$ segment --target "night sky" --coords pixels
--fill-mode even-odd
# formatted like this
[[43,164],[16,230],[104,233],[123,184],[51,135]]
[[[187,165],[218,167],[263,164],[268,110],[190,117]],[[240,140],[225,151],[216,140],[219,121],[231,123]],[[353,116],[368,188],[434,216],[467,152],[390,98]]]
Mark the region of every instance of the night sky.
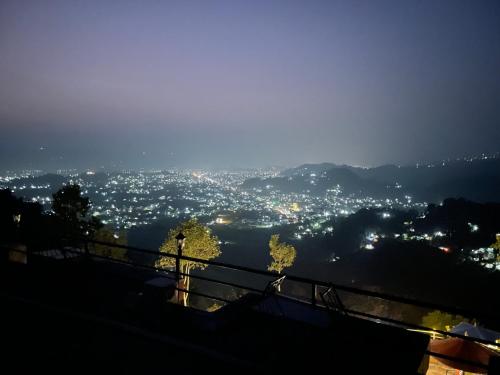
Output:
[[305,1],[208,1],[86,1],[0,0],[0,168],[123,168],[292,166],[306,162],[325,161],[369,166],[390,163],[402,164],[499,151],[500,129],[500,0]]

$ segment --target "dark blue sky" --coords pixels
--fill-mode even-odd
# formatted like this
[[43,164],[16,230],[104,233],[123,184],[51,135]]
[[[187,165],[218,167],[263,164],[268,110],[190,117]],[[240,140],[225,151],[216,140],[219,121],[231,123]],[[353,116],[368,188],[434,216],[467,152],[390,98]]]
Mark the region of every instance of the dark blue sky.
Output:
[[285,165],[324,161],[366,165],[402,163],[497,151],[500,137],[500,1],[423,1],[268,1],[82,1],[0,1],[0,168],[38,167],[45,168],[113,166],[155,168],[174,166],[213,167]]

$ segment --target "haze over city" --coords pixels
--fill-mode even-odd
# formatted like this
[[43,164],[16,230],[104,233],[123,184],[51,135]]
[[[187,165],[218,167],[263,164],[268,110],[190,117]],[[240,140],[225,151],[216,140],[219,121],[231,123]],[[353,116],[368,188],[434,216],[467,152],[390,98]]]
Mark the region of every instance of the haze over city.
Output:
[[389,163],[402,164],[497,152],[500,135],[500,74],[500,3],[496,1],[452,1],[431,1],[311,1],[167,1],[1,1],[0,10],[0,169],[116,168],[226,167],[294,166],[306,162],[328,162],[373,166]]

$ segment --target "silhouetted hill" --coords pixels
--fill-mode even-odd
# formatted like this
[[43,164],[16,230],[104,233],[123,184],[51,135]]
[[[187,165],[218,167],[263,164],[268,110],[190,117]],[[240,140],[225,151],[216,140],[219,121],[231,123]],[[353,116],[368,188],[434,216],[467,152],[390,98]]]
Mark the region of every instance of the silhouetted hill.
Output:
[[403,242],[392,239],[386,239],[372,252],[358,252],[335,263],[330,264],[331,274],[342,272],[352,277],[359,285],[370,286],[379,285],[384,292],[410,296],[430,301],[469,308],[487,312],[493,316],[499,307],[498,299],[491,297],[497,294],[497,289],[500,279],[500,272],[487,272],[478,264],[471,262],[464,262],[457,253],[444,253],[438,249],[420,241]]
[[245,181],[241,188],[247,189],[258,188],[278,189],[284,192],[309,192],[315,194],[322,194],[328,189],[334,188],[337,184],[340,185],[344,194],[360,194],[390,197],[396,195],[408,194],[420,200],[433,202],[442,200],[448,197],[462,197],[480,202],[495,201],[500,201],[500,159],[496,158],[489,159],[461,160],[424,165],[399,167],[394,165],[388,165],[372,168],[365,168],[346,166],[339,166],[331,163],[307,164],[283,171],[282,176],[263,180],[256,178]]
[[480,159],[472,161],[458,161],[420,166],[413,166],[399,167],[391,165],[368,169],[355,169],[355,173],[365,178],[389,185],[400,184],[403,190],[422,200],[433,201],[440,201],[448,197],[464,197],[468,199],[479,201],[498,201],[500,197],[497,186],[500,179],[500,159]]
[[[257,188],[264,189],[276,189],[285,193],[296,192],[294,193],[309,192],[315,194],[322,194],[328,189],[335,188],[338,184],[346,194],[375,195],[388,194],[387,187],[378,182],[369,180],[360,176],[346,167],[338,167],[336,166],[326,170],[312,168],[305,169],[299,168],[295,174],[285,177],[278,177],[266,179],[255,178],[247,180],[242,184],[242,188],[247,189]],[[317,169],[318,173],[311,172],[307,173],[303,173],[303,171],[310,171]]]
[[309,175],[312,173],[318,174],[318,175],[334,168],[338,168],[341,166],[331,163],[322,163],[318,164],[304,164],[298,167],[285,170],[280,174],[286,177],[300,175],[300,174]]
[[428,201],[441,201],[448,197],[464,197],[473,201],[488,202],[496,202],[500,201],[500,175],[482,174],[472,175],[461,178],[451,179],[429,186],[428,189],[422,189],[418,194]]
[[[430,204],[424,216],[414,222],[415,228],[418,232],[425,232],[432,233],[438,229],[448,234],[447,241],[447,246],[461,249],[485,247],[491,245],[495,240],[495,235],[500,232],[500,203],[489,203],[483,204],[470,201],[463,199],[445,199],[441,205]],[[476,230],[472,231],[471,226],[473,224],[477,226]]]

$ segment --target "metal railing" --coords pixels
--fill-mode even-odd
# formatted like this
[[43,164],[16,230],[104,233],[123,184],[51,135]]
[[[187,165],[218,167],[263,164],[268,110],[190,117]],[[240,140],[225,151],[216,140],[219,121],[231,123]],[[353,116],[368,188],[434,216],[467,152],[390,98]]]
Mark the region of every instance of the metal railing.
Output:
[[[418,330],[491,346],[500,350],[500,343],[454,333],[382,316],[376,315],[361,311],[350,309],[344,306],[339,296],[338,291],[350,293],[356,295],[409,305],[427,309],[438,310],[461,315],[466,318],[477,319],[485,319],[495,322],[500,322],[500,317],[480,312],[453,306],[448,306],[406,297],[392,295],[293,275],[289,274],[279,274],[275,272],[244,266],[197,258],[184,255],[161,252],[130,246],[111,243],[85,238],[81,243],[82,249],[64,249],[63,253],[71,253],[86,257],[107,260],[128,265],[137,268],[164,272],[164,277],[175,278],[189,277],[195,279],[240,289],[250,292],[263,294],[265,290],[233,282],[195,274],[186,274],[179,269],[181,260],[194,262],[234,271],[243,272],[266,277],[272,280],[280,279],[309,285],[310,295],[308,299],[294,298],[304,303],[310,304],[312,308],[329,309],[329,304],[324,295],[331,290],[334,294],[335,308],[345,314],[374,321],[380,323],[412,330]],[[98,245],[120,249],[124,251],[138,253],[158,258],[164,257],[174,259],[175,266],[168,269],[147,264],[140,264],[126,260],[118,259],[112,256],[104,256],[90,250],[89,244]],[[428,355],[446,359],[456,362],[488,369],[489,368],[482,363],[449,356],[427,350]],[[222,297],[197,291],[183,289],[176,283],[175,290],[226,303],[233,302]],[[25,253],[27,251],[0,246],[0,248],[16,252]],[[325,291],[319,294],[321,288]]]

